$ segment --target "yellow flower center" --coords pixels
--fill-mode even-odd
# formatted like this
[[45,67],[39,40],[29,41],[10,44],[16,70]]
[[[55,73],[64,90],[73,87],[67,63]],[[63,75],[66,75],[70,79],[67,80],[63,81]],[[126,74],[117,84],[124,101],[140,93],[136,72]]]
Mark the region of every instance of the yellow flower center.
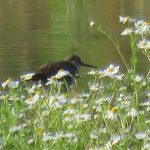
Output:
[[108,72],[112,72],[114,70],[112,69],[114,68],[111,67],[107,68],[107,70]]
[[111,110],[111,112],[115,113],[117,110],[116,106],[115,108],[114,106]]
[[150,25],[150,22],[144,22],[144,25]]
[[39,127],[40,128],[36,128],[36,130],[37,134],[41,134],[42,133],[44,129]]

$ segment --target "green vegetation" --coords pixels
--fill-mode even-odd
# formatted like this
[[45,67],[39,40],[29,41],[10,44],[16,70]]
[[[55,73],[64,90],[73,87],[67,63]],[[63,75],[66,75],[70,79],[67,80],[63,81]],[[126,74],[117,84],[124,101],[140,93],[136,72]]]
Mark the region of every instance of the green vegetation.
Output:
[[150,25],[147,23],[141,20],[132,19],[128,17],[120,17],[120,22],[129,26],[129,27],[122,32],[122,35],[128,35],[131,40],[131,60],[129,64],[124,60],[119,47],[111,37],[110,35],[105,32],[94,22],[90,22],[91,28],[104,34],[112,41],[124,63],[127,69],[125,73],[120,72],[119,66],[111,64],[106,68],[102,69],[92,70],[86,75],[91,76],[91,80],[88,84],[88,88],[80,92],[77,89],[77,83],[71,87],[64,88],[64,83],[58,82],[58,77],[69,74],[65,71],[58,72],[57,76],[50,78],[47,84],[26,82],[32,75],[29,74],[22,76],[20,81],[14,81],[9,79],[2,84],[0,91],[0,149],[29,150],[27,149],[44,150],[58,150],[62,149],[66,150],[84,150],[115,150],[138,149],[146,150],[150,149],[150,120],[149,116],[150,108],[150,77],[148,72],[146,76],[137,74],[136,69],[137,59],[136,54],[141,52],[149,59],[148,49],[150,49],[150,41],[147,40],[150,32]]

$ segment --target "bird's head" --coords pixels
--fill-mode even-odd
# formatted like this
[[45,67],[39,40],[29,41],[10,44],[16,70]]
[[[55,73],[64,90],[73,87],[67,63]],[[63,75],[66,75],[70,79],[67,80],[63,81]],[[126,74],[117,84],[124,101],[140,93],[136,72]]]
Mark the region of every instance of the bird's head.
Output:
[[74,66],[78,68],[78,67],[83,66],[93,68],[97,68],[97,67],[87,64],[83,63],[80,58],[79,56],[73,55],[71,56],[70,56],[66,58],[65,57],[65,61],[67,61],[74,65]]

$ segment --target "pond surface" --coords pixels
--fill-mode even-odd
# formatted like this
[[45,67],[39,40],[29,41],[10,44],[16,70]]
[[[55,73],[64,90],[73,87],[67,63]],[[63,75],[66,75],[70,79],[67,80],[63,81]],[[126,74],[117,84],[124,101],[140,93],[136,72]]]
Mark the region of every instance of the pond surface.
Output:
[[[92,30],[89,25],[89,20],[93,19],[107,31],[111,33],[113,37],[116,41],[120,42],[122,53],[126,60],[129,61],[130,51],[127,38],[119,36],[124,27],[119,22],[119,16],[129,16],[150,21],[150,15],[149,11],[150,5],[150,1],[148,0],[98,0],[33,0],[22,1],[18,0],[0,0],[0,80],[6,79],[9,77],[16,79],[22,74],[29,71],[36,71],[39,67],[41,65],[50,61],[60,60],[69,55],[74,54],[79,55],[83,61],[99,67],[103,68],[111,63],[120,65],[123,70],[124,66],[120,57],[111,42],[102,34]],[[138,68],[139,72],[144,72],[148,70],[149,65],[142,53],[139,53],[140,60],[138,63]],[[81,72],[85,73],[89,70],[82,67]]]

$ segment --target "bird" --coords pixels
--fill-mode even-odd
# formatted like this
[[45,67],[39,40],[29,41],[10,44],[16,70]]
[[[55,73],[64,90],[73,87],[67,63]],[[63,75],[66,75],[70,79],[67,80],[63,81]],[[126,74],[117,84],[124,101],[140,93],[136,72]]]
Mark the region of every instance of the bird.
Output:
[[93,68],[98,68],[95,66],[93,66],[85,63],[81,61],[80,57],[76,55],[72,55],[68,57],[63,60],[58,61],[50,62],[40,67],[40,69],[34,74],[33,75],[31,79],[33,81],[41,81],[45,83],[48,81],[48,78],[52,78],[51,77],[56,75],[60,70],[68,71],[69,72],[71,76],[65,76],[65,80],[69,83],[72,83],[73,79],[75,79],[77,74],[78,74],[78,69],[82,66]]

